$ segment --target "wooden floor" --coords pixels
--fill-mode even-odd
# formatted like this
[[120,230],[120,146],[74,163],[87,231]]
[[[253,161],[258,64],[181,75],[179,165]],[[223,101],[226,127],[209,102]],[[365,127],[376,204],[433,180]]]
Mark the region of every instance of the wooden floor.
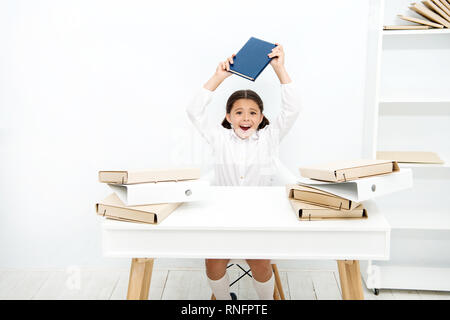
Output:
[[[113,270],[109,269],[101,270],[72,268],[65,270],[0,270],[0,299],[106,299],[120,300],[126,298],[129,273],[129,270]],[[196,269],[158,269],[154,268],[152,278],[149,299],[161,299],[165,300],[176,299],[188,299],[201,300],[210,298],[211,292],[206,280],[205,270]],[[340,291],[339,276],[337,271],[317,271],[299,270],[293,271],[279,270],[285,292],[286,299],[301,300],[329,300],[342,299]],[[367,290],[363,284],[365,299],[389,300],[396,299],[443,299],[450,300],[450,292],[381,289],[377,297],[371,290]],[[257,299],[250,277],[246,276],[233,286],[231,291],[236,293],[240,300],[248,299],[252,300]],[[232,281],[243,272],[233,266],[228,272]]]

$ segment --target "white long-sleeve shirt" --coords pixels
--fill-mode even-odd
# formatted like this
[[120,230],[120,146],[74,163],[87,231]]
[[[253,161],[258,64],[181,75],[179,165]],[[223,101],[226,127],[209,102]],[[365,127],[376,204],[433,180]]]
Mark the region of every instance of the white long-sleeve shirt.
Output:
[[215,177],[212,185],[233,186],[267,186],[272,185],[274,176],[280,169],[280,162],[278,158],[279,143],[288,132],[295,122],[301,109],[300,101],[296,94],[295,88],[292,83],[286,84],[281,84],[281,111],[275,121],[270,121],[270,124],[252,134],[248,139],[242,139],[231,129],[226,129],[220,124],[211,127],[207,121],[206,108],[213,98],[213,92],[202,87],[187,108],[187,115],[205,140],[213,147]]

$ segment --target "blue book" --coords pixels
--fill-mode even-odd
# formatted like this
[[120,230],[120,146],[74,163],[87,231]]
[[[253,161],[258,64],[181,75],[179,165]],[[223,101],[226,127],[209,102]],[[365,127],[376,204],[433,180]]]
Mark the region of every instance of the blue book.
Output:
[[269,63],[272,59],[268,57],[268,54],[272,52],[272,49],[276,47],[276,45],[253,37],[251,37],[236,55],[233,59],[233,63],[230,67],[230,72],[255,82],[256,79]]

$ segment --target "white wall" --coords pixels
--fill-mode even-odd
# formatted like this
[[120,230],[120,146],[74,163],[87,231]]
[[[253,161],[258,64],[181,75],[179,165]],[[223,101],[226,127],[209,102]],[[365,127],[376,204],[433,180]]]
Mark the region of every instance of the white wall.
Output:
[[[185,115],[185,107],[195,92],[213,73],[219,61],[237,51],[251,35],[285,46],[287,69],[302,91],[304,113],[281,145],[281,159],[295,174],[301,164],[361,156],[368,17],[368,1],[216,1],[19,1],[10,1],[0,3],[0,75],[0,144],[1,148],[0,211],[0,267],[63,267],[69,265],[111,265],[119,262],[101,258],[99,219],[95,214],[94,204],[108,194],[107,187],[97,182],[97,172],[102,169],[143,168],[183,164],[207,165],[207,151]],[[248,88],[257,91],[263,98],[268,119],[274,119],[280,108],[280,90],[278,80],[270,65],[254,83],[233,75],[220,87],[210,108],[211,121],[220,122],[224,116],[226,99],[234,90]]]

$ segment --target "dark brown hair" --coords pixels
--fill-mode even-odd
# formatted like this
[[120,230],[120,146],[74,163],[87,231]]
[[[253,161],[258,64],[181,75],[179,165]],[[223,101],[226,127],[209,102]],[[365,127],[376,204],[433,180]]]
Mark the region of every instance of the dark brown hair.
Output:
[[[228,114],[230,113],[235,102],[240,99],[248,99],[252,100],[257,104],[259,108],[261,113],[263,113],[263,102],[257,93],[251,90],[240,90],[233,93],[228,99],[226,106],[226,113]],[[263,115],[263,119],[259,125],[257,129],[261,129],[270,124],[269,120]],[[222,126],[228,129],[231,129],[231,125],[225,117],[222,123]]]

